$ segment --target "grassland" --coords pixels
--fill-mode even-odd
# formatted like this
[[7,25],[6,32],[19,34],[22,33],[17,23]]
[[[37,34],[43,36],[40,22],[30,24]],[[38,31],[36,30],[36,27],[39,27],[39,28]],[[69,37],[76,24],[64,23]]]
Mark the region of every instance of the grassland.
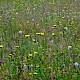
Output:
[[[80,0],[0,0],[0,80],[80,80]],[[77,62],[77,66],[76,64]]]

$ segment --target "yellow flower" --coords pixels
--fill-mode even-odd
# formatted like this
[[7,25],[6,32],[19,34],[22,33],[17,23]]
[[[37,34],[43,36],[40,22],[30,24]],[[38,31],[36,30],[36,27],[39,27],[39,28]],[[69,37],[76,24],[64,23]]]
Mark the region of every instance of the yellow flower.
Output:
[[56,54],[57,53],[53,53],[54,57]]
[[51,27],[54,29],[54,26]]
[[35,41],[37,40],[33,39],[31,40]]
[[3,45],[0,45],[0,48],[3,48]]
[[35,33],[38,35],[43,35],[45,34],[41,32],[39,33]]
[[12,56],[12,54],[9,54],[9,56]]
[[25,37],[29,37],[31,35],[25,35]]
[[8,57],[9,58],[11,58],[10,54]]
[[53,36],[56,34],[52,33],[52,37]]
[[38,65],[35,67],[38,68],[40,66]]
[[32,57],[32,54],[29,54],[30,57]]
[[48,68],[51,69],[50,65]]
[[19,48],[19,46],[14,46],[17,48]]
[[56,25],[57,24],[52,25],[55,27]]
[[38,54],[38,52],[34,52],[34,54]]
[[32,75],[32,73],[29,73],[29,75]]
[[44,33],[39,33],[42,35],[44,35]]
[[39,73],[33,72],[34,75],[35,73],[35,75]]
[[40,35],[40,33],[35,33],[38,35]]
[[60,30],[60,34],[63,34],[62,30],[61,32]]

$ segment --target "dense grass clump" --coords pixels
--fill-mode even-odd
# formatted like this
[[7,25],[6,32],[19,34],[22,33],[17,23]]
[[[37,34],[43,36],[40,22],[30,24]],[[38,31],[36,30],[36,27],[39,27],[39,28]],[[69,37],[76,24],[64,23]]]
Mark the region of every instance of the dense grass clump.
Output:
[[80,80],[80,0],[0,0],[0,80]]

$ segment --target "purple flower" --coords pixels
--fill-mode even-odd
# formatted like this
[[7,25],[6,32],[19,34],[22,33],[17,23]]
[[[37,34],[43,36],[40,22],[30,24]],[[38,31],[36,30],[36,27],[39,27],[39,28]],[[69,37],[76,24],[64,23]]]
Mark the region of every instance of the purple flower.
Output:
[[53,75],[53,79],[56,79],[56,75]]
[[71,62],[69,65],[70,66],[72,66]]
[[19,53],[22,54],[22,52]]
[[78,54],[78,57],[80,57],[80,54]]
[[2,63],[2,60],[0,60],[0,63]]

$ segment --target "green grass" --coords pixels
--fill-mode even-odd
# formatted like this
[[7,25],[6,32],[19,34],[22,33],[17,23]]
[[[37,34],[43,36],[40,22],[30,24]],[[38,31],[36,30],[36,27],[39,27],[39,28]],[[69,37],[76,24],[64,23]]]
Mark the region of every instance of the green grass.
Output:
[[[80,80],[80,56],[78,56],[80,53],[80,4],[80,0],[75,0],[77,1],[71,0],[1,0],[0,5],[0,60],[2,60],[2,62],[0,62],[0,80]],[[76,62],[78,62],[79,66],[77,67],[74,66],[75,61]],[[72,46],[72,50],[68,50],[68,46]],[[22,34],[19,34],[19,31],[22,31]],[[52,78],[56,75],[56,79]],[[65,29],[67,26],[68,30]]]

